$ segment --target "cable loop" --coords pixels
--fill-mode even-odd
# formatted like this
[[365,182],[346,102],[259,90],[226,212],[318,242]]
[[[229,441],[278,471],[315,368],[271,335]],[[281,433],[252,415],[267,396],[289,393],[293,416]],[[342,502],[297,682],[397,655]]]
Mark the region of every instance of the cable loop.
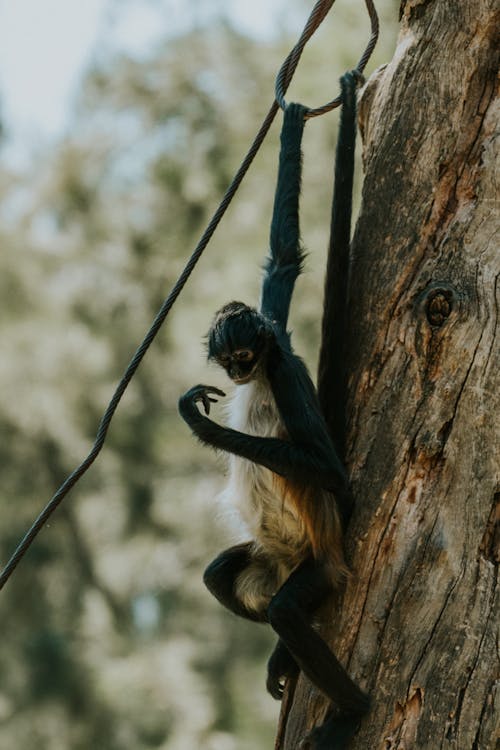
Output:
[[[275,99],[283,111],[287,107],[284,95],[291,81],[305,46],[308,41],[320,25],[330,10],[335,0],[318,0],[311,13],[298,42],[289,54],[277,74],[275,84]],[[371,24],[371,34],[367,45],[354,71],[360,76],[360,80],[363,80],[362,74],[376,44],[379,32],[379,21],[373,0],[365,0]],[[305,119],[322,115],[341,105],[341,96],[339,95],[334,99],[318,108],[308,108]]]

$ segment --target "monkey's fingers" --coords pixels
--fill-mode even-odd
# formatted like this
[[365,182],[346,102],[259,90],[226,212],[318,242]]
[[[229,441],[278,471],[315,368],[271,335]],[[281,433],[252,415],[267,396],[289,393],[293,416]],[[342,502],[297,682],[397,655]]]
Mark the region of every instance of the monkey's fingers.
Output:
[[227,396],[226,395],[226,393],[220,389],[216,387],[211,386],[207,386],[205,390],[206,393],[214,394],[223,397]]

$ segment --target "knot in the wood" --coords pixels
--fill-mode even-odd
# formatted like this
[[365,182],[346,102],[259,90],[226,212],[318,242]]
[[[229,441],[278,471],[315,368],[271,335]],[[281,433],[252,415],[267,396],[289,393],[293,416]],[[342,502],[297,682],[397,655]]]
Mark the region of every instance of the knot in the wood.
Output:
[[428,294],[426,302],[426,314],[429,322],[432,326],[441,327],[450,314],[452,309],[452,298],[453,296],[451,290],[440,288],[433,288]]

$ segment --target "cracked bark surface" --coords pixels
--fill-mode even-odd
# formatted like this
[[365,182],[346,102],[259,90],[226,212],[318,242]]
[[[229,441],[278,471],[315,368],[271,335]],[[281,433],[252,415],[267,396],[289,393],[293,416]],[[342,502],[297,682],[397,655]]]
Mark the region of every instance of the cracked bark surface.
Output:
[[[365,172],[362,208],[354,235],[350,297],[349,356],[350,382],[348,459],[357,505],[346,543],[353,573],[341,605],[333,603],[322,612],[322,631],[353,677],[372,694],[372,708],[350,746],[354,750],[495,750],[500,747],[499,617],[500,503],[500,356],[498,340],[500,249],[496,178],[499,111],[496,87],[499,57],[495,46],[500,20],[495,0],[413,0],[401,3],[401,34],[394,59],[370,79],[363,93],[360,110]],[[328,703],[302,676],[296,684],[287,686],[276,744],[277,750],[296,750],[309,729],[322,721]]]

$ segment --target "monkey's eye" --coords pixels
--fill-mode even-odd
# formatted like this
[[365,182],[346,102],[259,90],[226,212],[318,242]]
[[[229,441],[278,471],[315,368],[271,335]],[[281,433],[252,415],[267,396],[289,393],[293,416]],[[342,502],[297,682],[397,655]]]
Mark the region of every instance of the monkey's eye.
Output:
[[219,354],[218,361],[224,366],[225,366],[229,363],[230,359],[230,358],[229,354],[225,353],[220,355]]
[[254,358],[254,354],[252,350],[246,349],[242,349],[240,350],[236,350],[234,353],[235,358],[240,361],[244,361],[248,362],[252,360]]

